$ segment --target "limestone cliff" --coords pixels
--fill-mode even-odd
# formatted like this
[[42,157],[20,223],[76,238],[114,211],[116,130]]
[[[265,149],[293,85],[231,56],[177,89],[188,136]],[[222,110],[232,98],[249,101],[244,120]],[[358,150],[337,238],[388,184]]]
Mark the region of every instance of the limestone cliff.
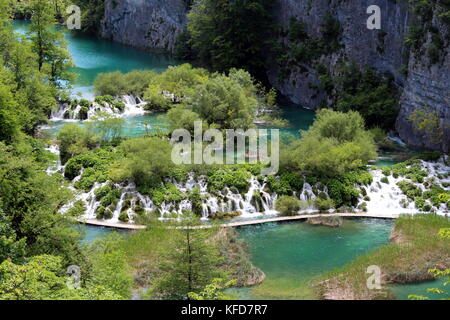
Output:
[[187,8],[184,0],[105,0],[105,12],[100,33],[102,37],[139,48],[159,52],[172,52],[177,38],[178,34],[184,30],[187,20]]
[[[340,39],[343,49],[320,58],[320,63],[325,64],[332,75],[339,59],[353,60],[360,66],[368,65],[380,72],[394,77],[396,84],[402,93],[400,101],[401,109],[396,124],[396,129],[403,140],[413,146],[449,150],[450,136],[450,29],[437,18],[437,12],[433,12],[431,26],[444,42],[444,48],[440,50],[441,61],[433,63],[426,54],[426,49],[432,41],[432,35],[429,29],[425,31],[423,44],[414,52],[405,43],[411,24],[416,18],[410,10],[407,1],[381,0],[278,0],[277,21],[287,27],[292,16],[306,23],[309,34],[320,36],[319,26],[326,15],[331,15],[338,19],[343,29]],[[317,72],[311,65],[305,65],[290,71],[288,78],[283,81],[278,80],[279,66],[273,63],[268,72],[271,83],[294,102],[313,109],[319,107],[322,101],[327,98],[323,92],[318,92],[315,88],[320,84]],[[413,111],[419,108],[423,108],[437,115],[444,133],[442,143],[437,144],[424,133],[414,132],[412,123],[409,118]],[[381,30],[367,30],[366,23],[369,16],[366,11],[370,5],[378,5],[381,9]]]

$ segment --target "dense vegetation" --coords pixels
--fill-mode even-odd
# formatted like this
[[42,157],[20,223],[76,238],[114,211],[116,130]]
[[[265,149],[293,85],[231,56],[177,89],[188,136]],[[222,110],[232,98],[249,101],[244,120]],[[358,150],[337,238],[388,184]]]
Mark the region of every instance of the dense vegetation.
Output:
[[[411,10],[414,14],[414,19],[409,28],[407,37],[405,39],[405,43],[410,49],[415,56],[427,56],[430,66],[435,64],[442,63],[445,50],[443,50],[448,44],[449,31],[440,32],[438,26],[442,24],[450,25],[450,2],[447,0],[439,0],[435,1],[427,0],[411,0],[409,2]],[[427,37],[432,40],[428,42]]]
[[266,0],[253,0],[240,2],[225,0],[196,0],[190,12],[187,30],[178,40],[177,56],[182,59],[198,59],[210,66],[215,70],[223,72],[233,68],[243,68],[260,80],[264,81],[266,77],[264,70],[266,53],[271,47],[271,38],[274,32],[274,1]]
[[184,128],[193,130],[194,121],[204,121],[204,125],[222,129],[232,129],[236,128],[247,129],[254,126],[253,122],[258,118],[270,123],[276,123],[280,125],[286,125],[286,121],[279,119],[274,115],[266,113],[266,111],[277,110],[275,90],[266,91],[247,71],[231,68],[227,74],[211,73],[202,68],[194,68],[189,64],[183,64],[175,67],[170,67],[160,75],[150,71],[136,71],[125,74],[121,74],[117,72],[99,75],[95,82],[96,92],[101,95],[119,96],[126,94],[134,94],[144,98],[147,103],[145,109],[157,112],[168,111],[168,121],[173,129]]
[[[253,176],[266,183],[266,191],[283,196],[291,196],[296,192],[301,192],[305,181],[315,186],[316,199],[313,204],[322,211],[335,208],[356,206],[361,195],[362,189],[358,189],[354,185],[369,185],[372,181],[372,176],[367,170],[367,162],[377,157],[376,147],[371,133],[365,130],[362,118],[356,112],[342,113],[326,109],[319,112],[317,119],[309,131],[303,132],[303,138],[283,147],[281,157],[281,170],[278,176],[260,176],[261,165],[175,165],[171,160],[171,147],[167,137],[153,134],[138,138],[109,140],[101,137],[94,131],[71,124],[64,126],[59,135],[62,160],[66,163],[65,176],[69,181],[77,177],[74,187],[80,190],[89,191],[96,183],[109,183],[96,191],[96,196],[101,205],[97,210],[97,217],[109,219],[116,208],[122,193],[115,184],[122,184],[133,181],[142,195],[149,195],[155,205],[159,206],[163,203],[175,203],[174,212],[182,200],[190,200],[193,205],[192,210],[196,215],[202,215],[205,209],[202,205],[205,195],[200,195],[198,189],[187,191],[181,191],[174,185],[174,181],[184,183],[191,172],[197,178],[202,177],[208,185],[208,193],[227,201],[221,193],[227,187],[244,196],[249,190],[249,180]],[[290,197],[280,197],[277,209],[285,214],[294,214],[310,205]],[[127,222],[131,217],[126,213],[130,208],[140,219],[146,217],[139,200],[128,199],[123,214],[118,218]],[[261,194],[253,194],[252,204],[257,208],[262,209]],[[211,216],[211,218],[234,216],[233,212]],[[233,211],[243,209],[243,202],[235,205]],[[85,209],[81,208],[73,213],[82,214]],[[327,186],[329,197],[324,191]]]
[[323,88],[334,96],[335,100],[330,107],[342,112],[353,111],[358,111],[365,120],[368,127],[380,127],[385,130],[389,130],[393,128],[400,108],[398,102],[399,94],[392,80],[376,72],[371,68],[367,66],[361,70],[355,63],[343,63],[340,68],[338,76],[332,78],[324,72],[320,77]]
[[[61,175],[48,176],[45,170],[54,159],[52,155],[44,149],[45,142],[34,138],[38,125],[46,123],[49,114],[60,97],[65,95],[61,80],[70,80],[67,69],[71,64],[62,36],[55,26],[53,7],[48,2],[36,0],[28,2],[33,9],[31,17],[32,21],[30,32],[24,37],[13,32],[9,16],[11,8],[9,1],[1,0],[0,5],[0,186],[0,299],[118,299],[129,298],[129,276],[116,269],[125,263],[119,253],[109,256],[107,246],[88,249],[80,245],[83,235],[74,225],[72,221],[58,212],[62,205],[71,199],[72,194],[64,185]],[[72,264],[81,267],[81,290],[69,290],[66,284],[69,279],[66,272],[67,267]]]

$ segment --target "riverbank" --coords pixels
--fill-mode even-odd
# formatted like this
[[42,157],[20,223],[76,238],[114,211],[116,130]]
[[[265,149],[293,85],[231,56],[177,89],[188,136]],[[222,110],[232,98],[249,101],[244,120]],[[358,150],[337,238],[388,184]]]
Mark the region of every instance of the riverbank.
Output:
[[[321,280],[317,282],[315,286],[320,297],[329,300],[365,300],[390,299],[394,296],[389,289],[389,285],[415,283],[434,279],[429,269],[448,269],[450,265],[450,251],[449,240],[439,237],[438,233],[441,228],[450,228],[450,222],[448,218],[435,215],[417,215],[415,216],[403,216],[398,219],[391,234],[390,243],[358,258],[352,262],[323,276]],[[366,268],[373,265],[379,266],[381,270],[382,290],[371,290],[367,288],[367,277]]]

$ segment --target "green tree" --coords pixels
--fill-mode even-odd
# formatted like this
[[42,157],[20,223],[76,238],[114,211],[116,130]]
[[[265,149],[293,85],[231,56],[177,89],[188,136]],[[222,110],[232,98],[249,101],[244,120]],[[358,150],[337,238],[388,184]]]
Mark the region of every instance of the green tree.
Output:
[[33,256],[25,265],[16,265],[11,260],[7,260],[0,264],[0,299],[3,300],[118,300],[123,298],[104,286],[90,286],[78,289],[70,289],[67,285],[69,281],[68,276],[64,276],[65,272],[62,265],[62,258],[49,255]]
[[385,79],[368,66],[361,69],[354,63],[343,65],[340,71],[341,75],[336,78],[337,98],[335,109],[342,112],[355,111],[359,112],[369,127],[378,126],[389,131],[393,127],[399,111],[398,97],[399,98],[397,89],[391,79]]
[[21,128],[20,125],[19,119],[17,115],[17,104],[11,91],[10,87],[0,81],[0,141],[11,142],[17,137]]
[[125,157],[114,166],[110,174],[113,180],[122,181],[132,179],[139,187],[146,188],[150,188],[159,187],[164,177],[168,177],[173,167],[173,163],[171,159],[171,154],[172,148],[168,140],[155,137],[142,137],[140,138],[130,139],[125,141],[120,145],[120,149],[124,152]]
[[86,253],[92,265],[92,267],[87,284],[94,287],[99,286],[107,287],[123,299],[130,299],[131,295],[131,288],[133,284],[133,278],[129,272],[125,253],[121,247],[122,237],[117,234],[113,234],[104,239],[97,240],[89,247]]
[[1,207],[1,202],[0,205],[0,263],[9,258],[15,262],[22,261],[25,256],[26,251],[25,250],[26,242],[25,238],[18,240],[16,235],[11,225],[11,219],[5,215]]
[[92,149],[98,145],[98,141],[96,137],[90,132],[85,128],[75,124],[65,124],[62,128],[58,134],[57,138],[59,142],[60,148],[61,163],[66,163],[69,159],[77,155],[85,153]]
[[440,119],[436,111],[431,108],[430,106],[419,108],[414,110],[409,117],[408,120],[411,121],[415,130],[423,134],[434,144],[438,144],[442,143],[444,132],[443,128],[442,128]]
[[209,240],[215,230],[211,229],[195,229],[199,224],[198,218],[191,214],[186,214],[176,229],[172,229],[173,235],[173,242],[159,265],[160,275],[155,281],[153,291],[157,297],[169,299],[186,299],[189,293],[199,293],[216,278],[221,278],[225,274],[217,268],[220,261],[218,249]]
[[334,177],[365,166],[369,160],[376,159],[377,155],[376,148],[372,134],[364,129],[364,120],[357,112],[351,111],[347,113],[338,112],[327,109],[323,109],[318,111],[316,120],[308,131],[303,131],[301,139],[295,142],[281,153],[280,162],[282,167],[289,168],[308,174],[324,177]]
[[57,86],[61,86],[63,81],[69,81],[73,79],[73,74],[67,69],[74,66],[66,47],[67,45],[61,32],[56,29],[55,8],[51,1],[47,0],[33,0],[31,5],[33,12],[31,19],[32,21],[29,32],[33,45],[33,51],[38,55],[38,70],[47,74],[52,82]]
[[205,83],[199,86],[196,92],[185,104],[191,110],[196,113],[209,124],[216,124],[219,128],[230,129],[247,129],[253,127],[253,120],[256,116],[258,102],[255,95],[250,93],[247,88],[231,77],[223,75],[219,75],[210,79]]
[[188,109],[182,106],[178,106],[180,107],[175,107],[169,110],[167,114],[167,118],[169,123],[172,130],[183,128],[188,130],[193,134],[194,128],[194,123],[197,121],[202,121],[199,114]]
[[227,282],[226,283],[223,279],[217,278],[212,280],[211,284],[207,285],[203,291],[199,293],[192,292],[188,293],[189,299],[194,300],[232,300],[232,297],[225,295],[223,291],[232,286],[237,282],[232,280]]
[[204,61],[215,69],[222,72],[234,67],[246,69],[259,79],[265,80],[266,76],[264,70],[266,53],[271,47],[270,39],[274,31],[274,1],[266,0],[233,1],[229,0],[211,0],[201,1],[197,0],[189,14],[188,30],[190,37],[189,43],[202,61]]
[[289,196],[282,196],[277,199],[276,204],[276,210],[280,212],[282,215],[287,216],[292,216],[297,215],[299,211],[303,209],[303,210],[307,208],[307,204],[304,203],[295,197]]

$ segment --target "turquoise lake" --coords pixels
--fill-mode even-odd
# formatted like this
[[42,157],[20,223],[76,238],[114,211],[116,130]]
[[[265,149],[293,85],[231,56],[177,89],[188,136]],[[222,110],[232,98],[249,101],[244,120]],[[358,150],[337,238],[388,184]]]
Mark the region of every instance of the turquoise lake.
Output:
[[314,299],[315,297],[309,283],[316,277],[323,273],[345,265],[360,255],[366,253],[375,248],[388,243],[393,225],[392,221],[369,219],[345,220],[343,226],[339,228],[334,228],[323,226],[314,226],[304,223],[296,223],[276,224],[239,228],[240,237],[245,240],[249,246],[253,264],[266,274],[266,280],[261,284],[254,287],[230,290],[241,299]]
[[[73,71],[78,77],[74,85],[74,91],[82,93],[85,98],[93,98],[93,83],[98,74],[103,73],[118,71],[125,73],[134,70],[150,69],[159,72],[166,70],[169,66],[179,64],[176,60],[167,55],[158,54],[154,54],[139,50],[110,41],[98,39],[77,33],[64,29],[69,51],[76,66]],[[15,31],[22,34],[26,34],[30,23],[29,21],[21,21],[15,20],[13,24]]]

